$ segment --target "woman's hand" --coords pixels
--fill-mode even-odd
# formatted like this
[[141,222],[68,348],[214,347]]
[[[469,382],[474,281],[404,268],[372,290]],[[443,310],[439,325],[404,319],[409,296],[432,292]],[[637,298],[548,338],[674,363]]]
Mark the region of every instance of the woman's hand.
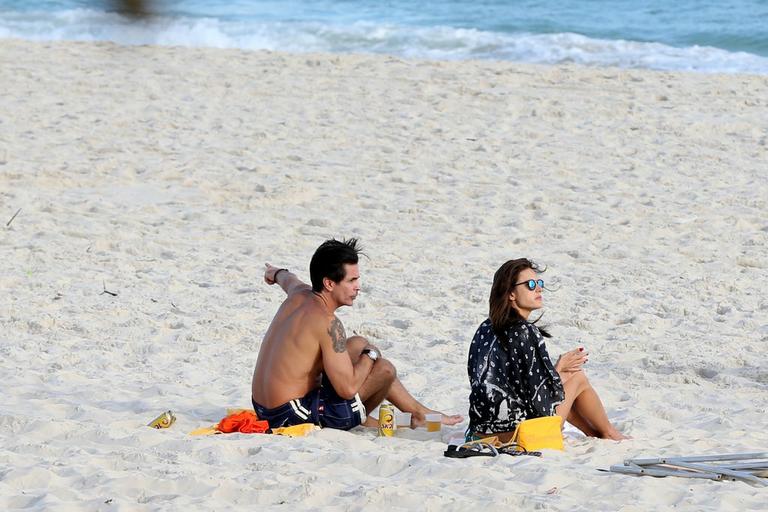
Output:
[[588,361],[588,354],[582,347],[577,348],[561,355],[555,365],[555,369],[560,373],[567,372],[577,372],[582,370],[582,366]]

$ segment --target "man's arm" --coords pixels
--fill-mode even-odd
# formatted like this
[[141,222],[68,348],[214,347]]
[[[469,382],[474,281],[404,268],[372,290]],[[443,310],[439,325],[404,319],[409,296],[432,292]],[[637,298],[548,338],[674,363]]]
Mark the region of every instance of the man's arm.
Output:
[[311,290],[310,286],[303,282],[296,276],[286,269],[276,267],[266,262],[266,268],[264,276],[265,282],[270,285],[278,284],[289,296],[299,290]]
[[375,362],[366,356],[360,357],[354,365],[346,349],[347,336],[340,320],[334,316],[329,325],[326,332],[321,335],[320,342],[323,364],[323,372],[328,376],[334,389],[339,396],[345,399],[352,399],[369,375]]

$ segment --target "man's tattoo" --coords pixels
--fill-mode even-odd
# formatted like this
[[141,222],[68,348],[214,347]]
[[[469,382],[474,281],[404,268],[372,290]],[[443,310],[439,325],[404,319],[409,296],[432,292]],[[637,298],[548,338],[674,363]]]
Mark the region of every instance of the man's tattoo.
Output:
[[346,349],[346,342],[347,340],[345,330],[341,322],[338,318],[334,317],[329,327],[328,332],[332,340],[334,351],[338,353],[344,352]]

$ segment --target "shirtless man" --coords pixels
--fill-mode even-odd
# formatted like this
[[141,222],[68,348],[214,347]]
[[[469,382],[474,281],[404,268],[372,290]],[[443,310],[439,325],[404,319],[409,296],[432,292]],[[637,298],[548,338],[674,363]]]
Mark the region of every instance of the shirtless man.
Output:
[[[375,425],[373,420],[366,421],[366,412],[374,409],[386,398],[399,409],[412,414],[412,428],[425,423],[425,414],[433,412],[412,397],[397,378],[394,366],[383,358],[380,351],[361,336],[347,337],[343,325],[333,312],[340,307],[352,305],[360,290],[357,240],[339,241],[331,239],[325,242],[317,249],[310,262],[311,288],[287,270],[267,264],[264,279],[268,285],[278,284],[287,294],[287,298],[279,308],[262,342],[252,381],[252,399],[255,410],[260,419],[267,420],[272,428],[304,423],[313,423],[325,427],[348,430],[360,424]],[[443,415],[443,424],[453,425],[462,421],[463,417]]]

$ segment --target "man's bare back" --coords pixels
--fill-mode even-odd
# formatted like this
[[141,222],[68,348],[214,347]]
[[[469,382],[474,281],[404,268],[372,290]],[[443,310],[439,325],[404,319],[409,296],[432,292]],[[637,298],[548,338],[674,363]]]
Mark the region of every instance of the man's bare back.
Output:
[[321,300],[308,286],[290,296],[280,307],[265,336],[254,372],[252,387],[252,396],[255,401],[269,408],[276,407],[293,399],[302,397],[319,385],[322,364],[319,333],[327,332],[335,317],[325,309]]

